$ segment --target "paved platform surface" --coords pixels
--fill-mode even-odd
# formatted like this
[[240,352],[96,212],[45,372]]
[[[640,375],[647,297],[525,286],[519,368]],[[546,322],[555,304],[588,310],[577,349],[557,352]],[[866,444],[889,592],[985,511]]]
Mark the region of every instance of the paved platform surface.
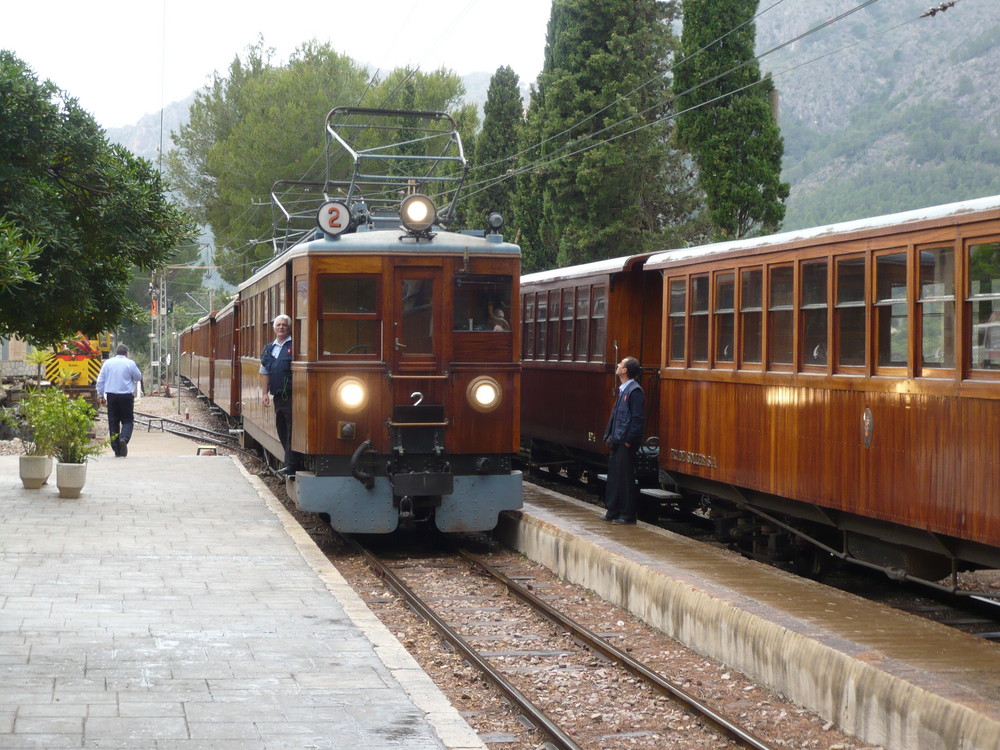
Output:
[[602,510],[525,483],[524,511],[501,518],[498,537],[531,558],[544,564],[566,579],[586,586],[695,649],[752,676],[869,743],[900,750],[1000,750],[1000,645],[882,606],[646,524],[617,526],[601,521]]
[[128,458],[103,457],[91,461],[81,498],[60,500],[52,478],[40,491],[21,488],[16,457],[0,457],[0,748],[58,748],[273,749],[336,748],[395,749],[486,748],[482,742],[406,652],[349,587],[264,485],[229,457],[195,457],[197,442],[136,430]]

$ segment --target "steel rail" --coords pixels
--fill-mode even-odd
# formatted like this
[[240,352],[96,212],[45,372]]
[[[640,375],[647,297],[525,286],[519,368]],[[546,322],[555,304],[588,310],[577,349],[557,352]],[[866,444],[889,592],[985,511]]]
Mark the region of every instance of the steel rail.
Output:
[[[193,440],[210,443],[260,460],[261,456],[257,453],[234,444],[231,437],[218,432],[160,417],[155,415],[151,415],[135,412],[135,417],[147,419],[147,427],[149,424],[148,419],[160,420],[183,426],[183,430],[171,429],[161,425],[161,431]],[[190,429],[198,430],[218,437],[211,437],[203,435],[191,434]]]
[[538,707],[503,676],[430,608],[423,601],[405,582],[353,538],[344,536],[347,541],[366,561],[375,573],[380,576],[422,617],[428,622],[471,664],[485,674],[509,701],[549,736],[554,747],[564,750],[584,750],[568,734],[557,725]]
[[587,647],[611,660],[616,661],[633,674],[645,680],[662,692],[679,701],[717,730],[729,736],[741,745],[759,750],[776,750],[776,748],[689,693],[679,686],[650,669],[587,628],[553,607],[521,586],[477,556],[463,549],[457,549],[458,553],[508,588],[509,591],[571,634],[576,639]]

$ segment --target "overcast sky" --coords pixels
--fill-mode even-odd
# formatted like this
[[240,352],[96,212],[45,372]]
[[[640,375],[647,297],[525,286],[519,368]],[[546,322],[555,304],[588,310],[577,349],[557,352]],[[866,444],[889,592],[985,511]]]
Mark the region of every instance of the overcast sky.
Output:
[[388,69],[412,63],[429,72],[444,65],[460,75],[476,72],[492,73],[502,65],[510,65],[524,82],[533,82],[541,68],[551,0],[270,0],[246,0],[236,3],[203,0],[3,0],[0,15],[0,49],[11,50],[43,79],[48,78],[75,98],[103,127],[120,127],[204,87],[214,71],[226,72],[230,62],[263,34],[266,45],[276,50],[275,60],[284,61],[299,44],[314,38],[359,61]]

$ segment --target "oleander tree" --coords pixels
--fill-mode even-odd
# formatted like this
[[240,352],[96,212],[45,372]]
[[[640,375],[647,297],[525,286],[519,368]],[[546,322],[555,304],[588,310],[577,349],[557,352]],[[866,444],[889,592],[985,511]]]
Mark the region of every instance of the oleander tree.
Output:
[[692,153],[715,233],[721,240],[777,231],[784,217],[789,185],[780,179],[784,147],[778,124],[772,112],[771,99],[774,88],[770,76],[762,78],[755,56],[755,17],[759,3],[742,0],[684,0],[681,56],[675,65],[673,85],[676,96],[678,142]]
[[144,314],[126,293],[135,269],[150,269],[167,263],[177,248],[193,238],[193,222],[169,199],[167,186],[151,163],[108,141],[93,117],[79,106],[77,100],[48,80],[40,81],[31,68],[9,51],[0,51],[0,267],[0,336],[17,335],[35,345],[47,346],[79,331],[111,330]]

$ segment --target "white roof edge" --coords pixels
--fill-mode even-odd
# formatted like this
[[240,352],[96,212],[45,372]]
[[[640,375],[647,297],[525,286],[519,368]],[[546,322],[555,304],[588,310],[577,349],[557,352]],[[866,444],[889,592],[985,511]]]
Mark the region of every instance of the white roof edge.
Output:
[[954,216],[962,214],[1000,208],[1000,196],[990,196],[982,198],[946,204],[880,216],[832,224],[759,237],[670,250],[657,253],[647,260],[646,267],[650,268],[680,260],[687,260],[728,251],[749,250],[773,244],[778,244],[849,233],[866,229],[874,229]]
[[641,253],[641,254],[601,260],[583,264],[537,272],[521,276],[521,285],[561,280],[567,278],[577,278],[595,275],[603,275],[622,272],[630,261],[638,257],[649,255],[649,253]]

